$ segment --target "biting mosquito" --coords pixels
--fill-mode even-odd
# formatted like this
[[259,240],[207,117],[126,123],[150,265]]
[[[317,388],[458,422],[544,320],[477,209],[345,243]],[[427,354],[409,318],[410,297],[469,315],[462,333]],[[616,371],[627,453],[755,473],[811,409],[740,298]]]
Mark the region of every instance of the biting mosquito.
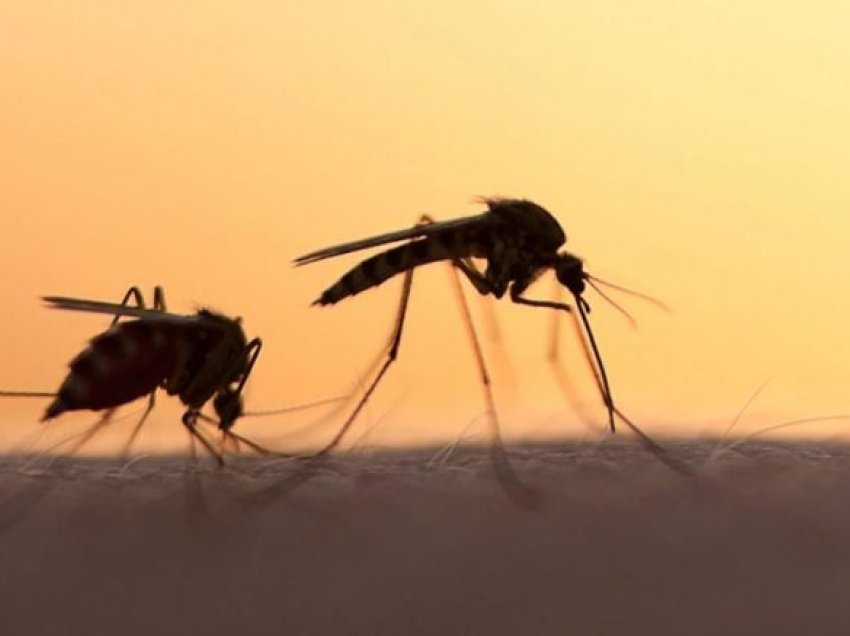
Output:
[[[148,403],[125,446],[125,452],[130,448],[154,406],[156,390],[161,388],[169,395],[176,396],[187,408],[180,420],[193,440],[197,440],[220,465],[224,464],[222,455],[197,428],[197,422],[212,420],[200,411],[210,400],[217,418],[213,420],[225,438],[263,453],[271,452],[231,430],[238,419],[244,415],[242,392],[263,347],[259,337],[248,341],[239,318],[235,319],[202,307],[194,315],[181,315],[167,312],[163,288],[155,287],[153,309],[146,308],[143,296],[137,287],[132,287],[119,303],[55,296],[42,298],[50,308],[112,315],[113,319],[109,329],[92,338],[88,346],[69,363],[70,370],[56,393],[8,391],[0,392],[2,396],[54,397],[41,420],[51,420],[68,411],[83,410],[104,411],[99,420],[83,434],[73,450],[78,450],[109,422],[118,407],[148,395]],[[133,298],[135,306],[127,304]]]
[[[401,241],[407,242],[366,259],[351,269],[319,296],[314,305],[332,305],[382,283],[398,274],[405,274],[394,328],[386,350],[386,359],[350,415],[332,440],[315,454],[321,456],[337,446],[397,357],[415,268],[429,263],[446,260],[451,267],[463,317],[478,365],[490,417],[494,464],[501,479],[510,491],[516,489],[517,481],[509,467],[502,445],[490,379],[461,286],[459,274],[463,275],[479,294],[500,299],[507,294],[512,302],[526,306],[553,309],[574,315],[572,306],[559,301],[528,298],[525,292],[546,271],[553,270],[558,283],[571,293],[580,319],[582,341],[606,408],[610,430],[616,431],[615,417],[629,426],[654,453],[662,453],[662,449],[625,416],[615,405],[603,360],[588,317],[590,306],[583,296],[588,285],[610,301],[600,286],[619,288],[587,274],[580,258],[564,250],[559,251],[566,241],[566,235],[557,220],[540,205],[524,199],[488,198],[480,200],[488,207],[484,213],[441,222],[425,217],[414,227],[318,250],[299,257],[294,262],[299,266],[365,249]],[[482,272],[473,258],[486,260],[486,267]]]

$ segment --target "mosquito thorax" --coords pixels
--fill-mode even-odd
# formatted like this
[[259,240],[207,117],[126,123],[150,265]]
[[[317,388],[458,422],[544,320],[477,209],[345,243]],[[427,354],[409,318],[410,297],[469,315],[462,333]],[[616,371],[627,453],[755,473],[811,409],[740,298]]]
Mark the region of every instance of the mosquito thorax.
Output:
[[532,231],[543,249],[555,252],[566,240],[566,235],[558,222],[552,214],[541,206],[527,199],[512,199],[495,197],[484,199],[491,213],[507,222],[514,228],[520,228],[524,231]]
[[199,408],[216,394],[219,389],[239,380],[242,376],[247,365],[246,354],[246,338],[241,326],[234,320],[206,309],[200,309],[197,314],[202,320],[185,334],[191,346],[189,359],[186,364],[182,380],[174,389],[184,403],[194,408]]
[[575,256],[566,252],[562,252],[558,256],[556,261],[554,267],[558,281],[570,290],[570,292],[576,296],[581,296],[585,289],[585,283],[586,275],[583,269],[583,264],[582,260]]

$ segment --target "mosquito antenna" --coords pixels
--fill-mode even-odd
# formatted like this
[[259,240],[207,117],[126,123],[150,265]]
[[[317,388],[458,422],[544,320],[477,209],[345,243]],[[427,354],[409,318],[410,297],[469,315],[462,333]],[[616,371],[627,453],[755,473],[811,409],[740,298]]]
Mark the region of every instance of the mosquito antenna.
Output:
[[54,392],[46,392],[24,391],[0,391],[0,397],[56,397],[58,393]]
[[625,317],[633,329],[637,329],[637,323],[631,314],[622,306],[616,302],[595,283],[593,278],[589,278],[588,281],[589,285],[605,300],[615,308],[619,313]]
[[596,340],[593,334],[587,315],[589,308],[588,304],[579,294],[574,294],[580,317],[592,349],[595,360],[595,367],[598,371],[598,378],[604,402],[608,411],[609,425],[611,432],[615,432],[614,413],[615,409],[607,375]]
[[[595,276],[587,275],[588,280],[596,283],[641,299],[654,305],[660,309],[668,313],[672,311],[669,306],[659,299],[652,296],[599,278]],[[593,287],[599,291],[598,287]]]

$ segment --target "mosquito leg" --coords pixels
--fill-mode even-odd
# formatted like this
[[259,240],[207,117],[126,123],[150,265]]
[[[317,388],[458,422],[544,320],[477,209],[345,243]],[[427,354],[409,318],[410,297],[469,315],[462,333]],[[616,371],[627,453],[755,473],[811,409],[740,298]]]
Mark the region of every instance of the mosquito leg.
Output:
[[[461,286],[458,271],[464,274],[476,290],[484,297],[492,295],[496,291],[491,281],[477,269],[471,259],[458,258],[451,261],[450,266],[452,281],[461,311],[464,323],[472,345],[484,392],[491,439],[490,448],[491,460],[498,480],[510,498],[519,505],[528,506],[535,500],[535,492],[519,480],[509,461],[501,436],[501,430],[492,390],[492,383],[464,293]],[[423,221],[432,222],[429,217],[423,217]]]
[[219,447],[224,453],[227,450],[228,441],[233,450],[236,454],[241,454],[242,450],[238,435],[234,433],[232,434],[227,430],[222,430],[222,435]]
[[[515,303],[533,307],[553,309],[571,314],[573,310],[571,306],[559,300],[547,301],[549,300],[537,300],[524,297],[513,289],[511,291],[511,300]],[[557,322],[553,326],[552,344],[551,342],[549,356],[550,362],[557,370],[556,376],[569,397],[571,392],[569,382],[559,365],[557,365]],[[610,394],[601,388],[602,385],[596,375],[596,365],[591,365],[596,379],[600,387],[600,391],[607,408],[609,400],[608,396]],[[608,412],[609,416],[609,426],[611,431],[615,433],[615,425],[613,411],[609,408]]]
[[[140,289],[134,285],[128,289],[119,304],[122,306],[128,305],[131,299],[135,301],[135,305],[140,308],[146,308],[144,297]],[[164,290],[161,286],[157,285],[154,289],[153,308],[160,311],[166,311],[166,306]],[[110,325],[111,328],[117,323],[121,316],[118,314],[113,319]]]
[[584,356],[593,373],[598,389],[613,411],[627,427],[632,430],[647,450],[654,454],[657,458],[674,470],[693,477],[693,472],[690,467],[670,455],[668,451],[656,442],[618,408],[610,397],[605,395],[604,385],[593,359],[590,348],[585,338],[585,332],[575,315],[571,314],[572,320]]
[[[123,458],[127,456],[145,421],[155,406],[155,395],[156,389],[149,394],[148,405],[134,428],[129,438],[123,447],[121,455]],[[132,286],[127,290],[119,305],[126,306],[132,298],[138,308],[146,308],[143,294],[137,286]],[[154,287],[154,295],[153,306],[155,310],[165,311],[164,289],[160,286]],[[110,325],[111,328],[116,324],[121,316],[119,314],[114,317]]]
[[397,358],[411,291],[414,269],[409,269],[404,275],[401,295],[393,330],[389,342],[384,362],[351,413],[331,441],[319,450],[311,454],[297,455],[298,459],[306,460],[306,464],[284,479],[256,493],[256,503],[268,502],[276,495],[286,494],[301,486],[314,476],[327,459],[328,455],[341,441],[365,406],[389,368]]
[[[117,408],[110,408],[92,425],[82,433],[71,448],[67,452],[67,456],[72,456],[78,452],[87,443],[110,421]],[[47,466],[51,466],[58,460],[58,456],[55,456],[47,462]],[[65,442],[70,440],[65,440],[59,445],[64,445]]]
[[224,435],[235,443],[238,449],[240,443],[244,444],[259,454],[263,455],[289,457],[288,456],[268,449],[253,441],[229,430],[224,432]]
[[219,427],[222,431],[226,431],[233,427],[237,419],[243,415],[243,408],[241,395],[262,348],[262,340],[254,337],[245,348],[245,355],[248,362],[236,388],[232,390],[228,388],[220,390],[214,402],[214,407],[219,418]]
[[[582,299],[577,296],[576,301],[586,330],[590,337],[596,362],[593,366],[594,372],[599,374],[597,378],[603,400],[608,411],[609,426],[612,433],[616,431],[614,416],[614,408],[606,372],[587,319]],[[571,313],[573,308],[564,302],[527,299],[512,289],[511,298],[513,302],[529,306],[554,309]]]
[[[136,286],[132,286],[127,290],[120,303],[121,306],[125,306],[129,304],[131,298],[135,301],[135,305],[140,308],[144,308],[146,307],[143,295],[139,288]],[[110,324],[110,328],[116,325],[122,315],[116,314],[113,318]]]
[[222,456],[213,446],[196,428],[196,423],[198,416],[198,412],[193,409],[189,409],[184,414],[181,420],[184,426],[189,433],[192,440],[197,439],[208,453],[215,459],[219,467],[223,467],[225,462]]
[[[384,361],[372,382],[368,387],[350,415],[331,442],[315,453],[306,457],[320,457],[326,454],[338,445],[368,401],[389,368],[396,360],[401,339],[411,290],[414,270],[410,269],[405,272],[403,282],[402,291],[396,317],[395,324],[389,343]],[[434,223],[433,219],[427,215],[422,215],[417,225]]]
[[115,408],[110,408],[103,414],[99,420],[83,433],[83,434],[71,448],[68,452],[69,455],[73,455],[77,452],[101,430],[110,420],[117,409]]
[[190,434],[189,439],[189,449],[190,453],[189,464],[184,479],[184,486],[186,509],[186,518],[190,526],[195,527],[199,521],[207,515],[207,508],[200,479],[199,468],[195,439],[196,439],[196,434]]
[[149,394],[147,407],[135,426],[130,436],[126,442],[121,452],[121,457],[126,458],[130,451],[132,446],[141,430],[143,425],[155,406],[155,401],[156,391],[154,390]]
[[495,289],[491,282],[484,274],[479,271],[471,259],[464,258],[452,260],[452,264],[465,275],[472,285],[481,295],[486,296],[493,294]]
[[153,308],[163,312],[167,311],[167,309],[164,290],[162,286],[158,285],[154,287],[154,291]]
[[55,391],[49,392],[23,391],[0,391],[0,397],[57,397],[57,393]]
[[[470,270],[456,261],[451,264],[451,276],[465,326],[473,348],[487,407],[487,418],[490,425],[490,454],[496,477],[510,498],[519,505],[528,506],[534,502],[536,492],[520,481],[510,463],[501,436],[501,430],[492,389],[492,384],[465,296],[461,287],[458,269],[470,278]],[[472,268],[473,276],[477,271]]]
[[[469,258],[456,259],[451,263],[466,277],[481,296],[485,328],[492,342],[499,344],[502,340],[498,324],[493,307],[495,295],[497,291],[493,284],[476,266],[470,257]],[[516,381],[509,357],[504,347],[497,347],[496,352],[500,357],[495,361],[507,370],[508,382],[509,387],[515,385]]]
[[259,454],[279,457],[290,458],[293,456],[268,449],[257,443],[245,437],[235,433],[230,429],[221,429],[219,421],[202,413],[197,413],[198,420],[215,427],[221,431],[222,435],[222,442],[221,446],[224,450],[224,443],[228,441],[233,444],[237,453],[241,452],[240,444],[244,444]]
[[[574,385],[562,362],[560,355],[560,335],[561,311],[555,311],[551,313],[550,343],[547,358],[557,381],[567,399],[588,427],[597,432],[601,431],[600,427],[593,423],[593,418],[583,405]],[[556,280],[555,283],[554,302],[561,303],[563,286]],[[598,387],[599,383],[594,367],[588,361],[588,365],[593,374]]]
[[607,374],[603,361],[587,316],[586,301],[583,300],[580,296],[576,295],[575,299],[584,329],[582,339],[586,353],[588,340],[593,354],[592,359],[592,365],[599,389],[608,412],[610,429],[612,433],[616,432],[614,421],[614,414],[616,409]]
[[[401,335],[407,303],[409,298],[412,276],[411,272],[406,272],[395,325],[387,344],[367,367],[363,377],[375,377],[374,381],[367,389],[366,393],[356,405],[353,413],[343,425],[341,430],[328,446],[314,455],[320,455],[330,450],[339,443],[341,438],[365,405],[380,380],[397,356],[397,352]],[[491,294],[491,284],[481,273],[477,271],[473,263],[467,259],[463,260],[457,259],[455,263],[467,276],[476,288],[483,294]],[[434,223],[434,219],[428,215],[422,215],[417,225]],[[357,391],[362,383],[358,382]]]
[[482,305],[484,309],[485,323],[491,339],[497,342],[501,341],[501,336],[497,322],[494,314],[492,301],[495,289],[491,282],[476,266],[471,258],[460,258],[454,260],[453,264],[458,270],[462,272],[482,297]]
[[517,295],[512,295],[511,300],[516,303],[534,307],[549,308],[567,312],[568,313],[572,312],[572,307],[566,303],[553,301],[547,301],[530,299]]
[[368,401],[389,368],[397,358],[407,311],[411,291],[414,269],[405,272],[400,300],[393,330],[385,359],[377,374],[360,399],[354,409],[335,436],[327,445],[315,453],[306,457],[319,457],[325,455],[338,445]]

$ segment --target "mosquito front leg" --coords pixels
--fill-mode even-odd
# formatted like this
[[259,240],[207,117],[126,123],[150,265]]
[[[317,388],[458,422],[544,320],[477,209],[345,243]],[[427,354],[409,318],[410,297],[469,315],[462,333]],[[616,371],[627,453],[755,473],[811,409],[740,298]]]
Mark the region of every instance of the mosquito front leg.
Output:
[[[561,311],[551,312],[551,324],[549,348],[547,358],[557,381],[567,399],[588,427],[600,433],[602,429],[597,425],[592,423],[593,419],[591,415],[583,405],[574,385],[570,379],[569,375],[561,359],[560,350],[560,335]],[[593,376],[601,395],[601,385],[595,369],[589,357],[589,353],[583,345],[582,349],[588,367]],[[563,286],[556,280],[555,290],[553,294],[554,302],[560,303]],[[571,314],[573,319],[572,324],[576,327],[577,337],[581,342],[582,335],[575,315]],[[582,340],[582,345],[586,344]]]
[[129,455],[131,448],[139,434],[143,425],[155,406],[156,400],[156,388],[148,396],[147,405],[143,413],[133,429],[121,452],[121,457],[125,457]]
[[223,467],[225,462],[222,456],[204,436],[197,430],[196,425],[199,413],[196,409],[188,409],[181,418],[182,423],[188,432],[192,440],[197,439],[208,453],[215,459],[219,467]]
[[[572,317],[574,329],[581,344],[582,351],[588,364],[592,370],[599,390],[606,402],[606,406],[634,433],[647,449],[663,462],[676,471],[686,475],[692,476],[693,472],[690,467],[670,455],[667,450],[656,442],[614,404],[613,399],[610,395],[610,390],[605,383],[606,379],[597,369],[593,359],[591,349],[585,337],[586,332],[589,336],[591,345],[595,346],[595,341],[589,327],[586,315],[583,308],[579,305],[580,313],[584,322],[585,330],[573,313]],[[598,357],[598,348],[594,352]]]
[[[606,372],[588,321],[581,296],[576,296],[576,303],[583,320],[585,330],[589,337],[593,348],[595,364],[592,360],[590,364],[596,378],[603,400],[608,411],[609,426],[612,433],[616,431],[614,416],[614,407]],[[511,300],[516,303],[534,307],[547,308],[572,313],[572,307],[564,302],[529,299],[522,296],[524,289],[515,284],[511,289]]]
[[456,259],[452,261],[452,265],[462,272],[474,287],[480,294],[486,296],[496,294],[496,289],[492,282],[481,272],[475,266],[471,259],[464,258],[462,259]]
[[100,431],[111,419],[117,408],[110,408],[90,427],[88,428],[67,453],[69,455],[73,455],[76,453]]
[[564,311],[568,313],[572,312],[572,306],[562,302],[541,300],[529,299],[522,296],[520,292],[516,292],[515,287],[511,289],[511,298],[512,302],[533,307],[546,308]]
[[213,404],[219,418],[219,428],[223,431],[227,431],[234,425],[236,420],[243,414],[243,408],[241,396],[245,385],[251,373],[262,348],[262,340],[257,337],[250,341],[245,349],[245,355],[248,362],[240,378],[236,389],[221,392]]

